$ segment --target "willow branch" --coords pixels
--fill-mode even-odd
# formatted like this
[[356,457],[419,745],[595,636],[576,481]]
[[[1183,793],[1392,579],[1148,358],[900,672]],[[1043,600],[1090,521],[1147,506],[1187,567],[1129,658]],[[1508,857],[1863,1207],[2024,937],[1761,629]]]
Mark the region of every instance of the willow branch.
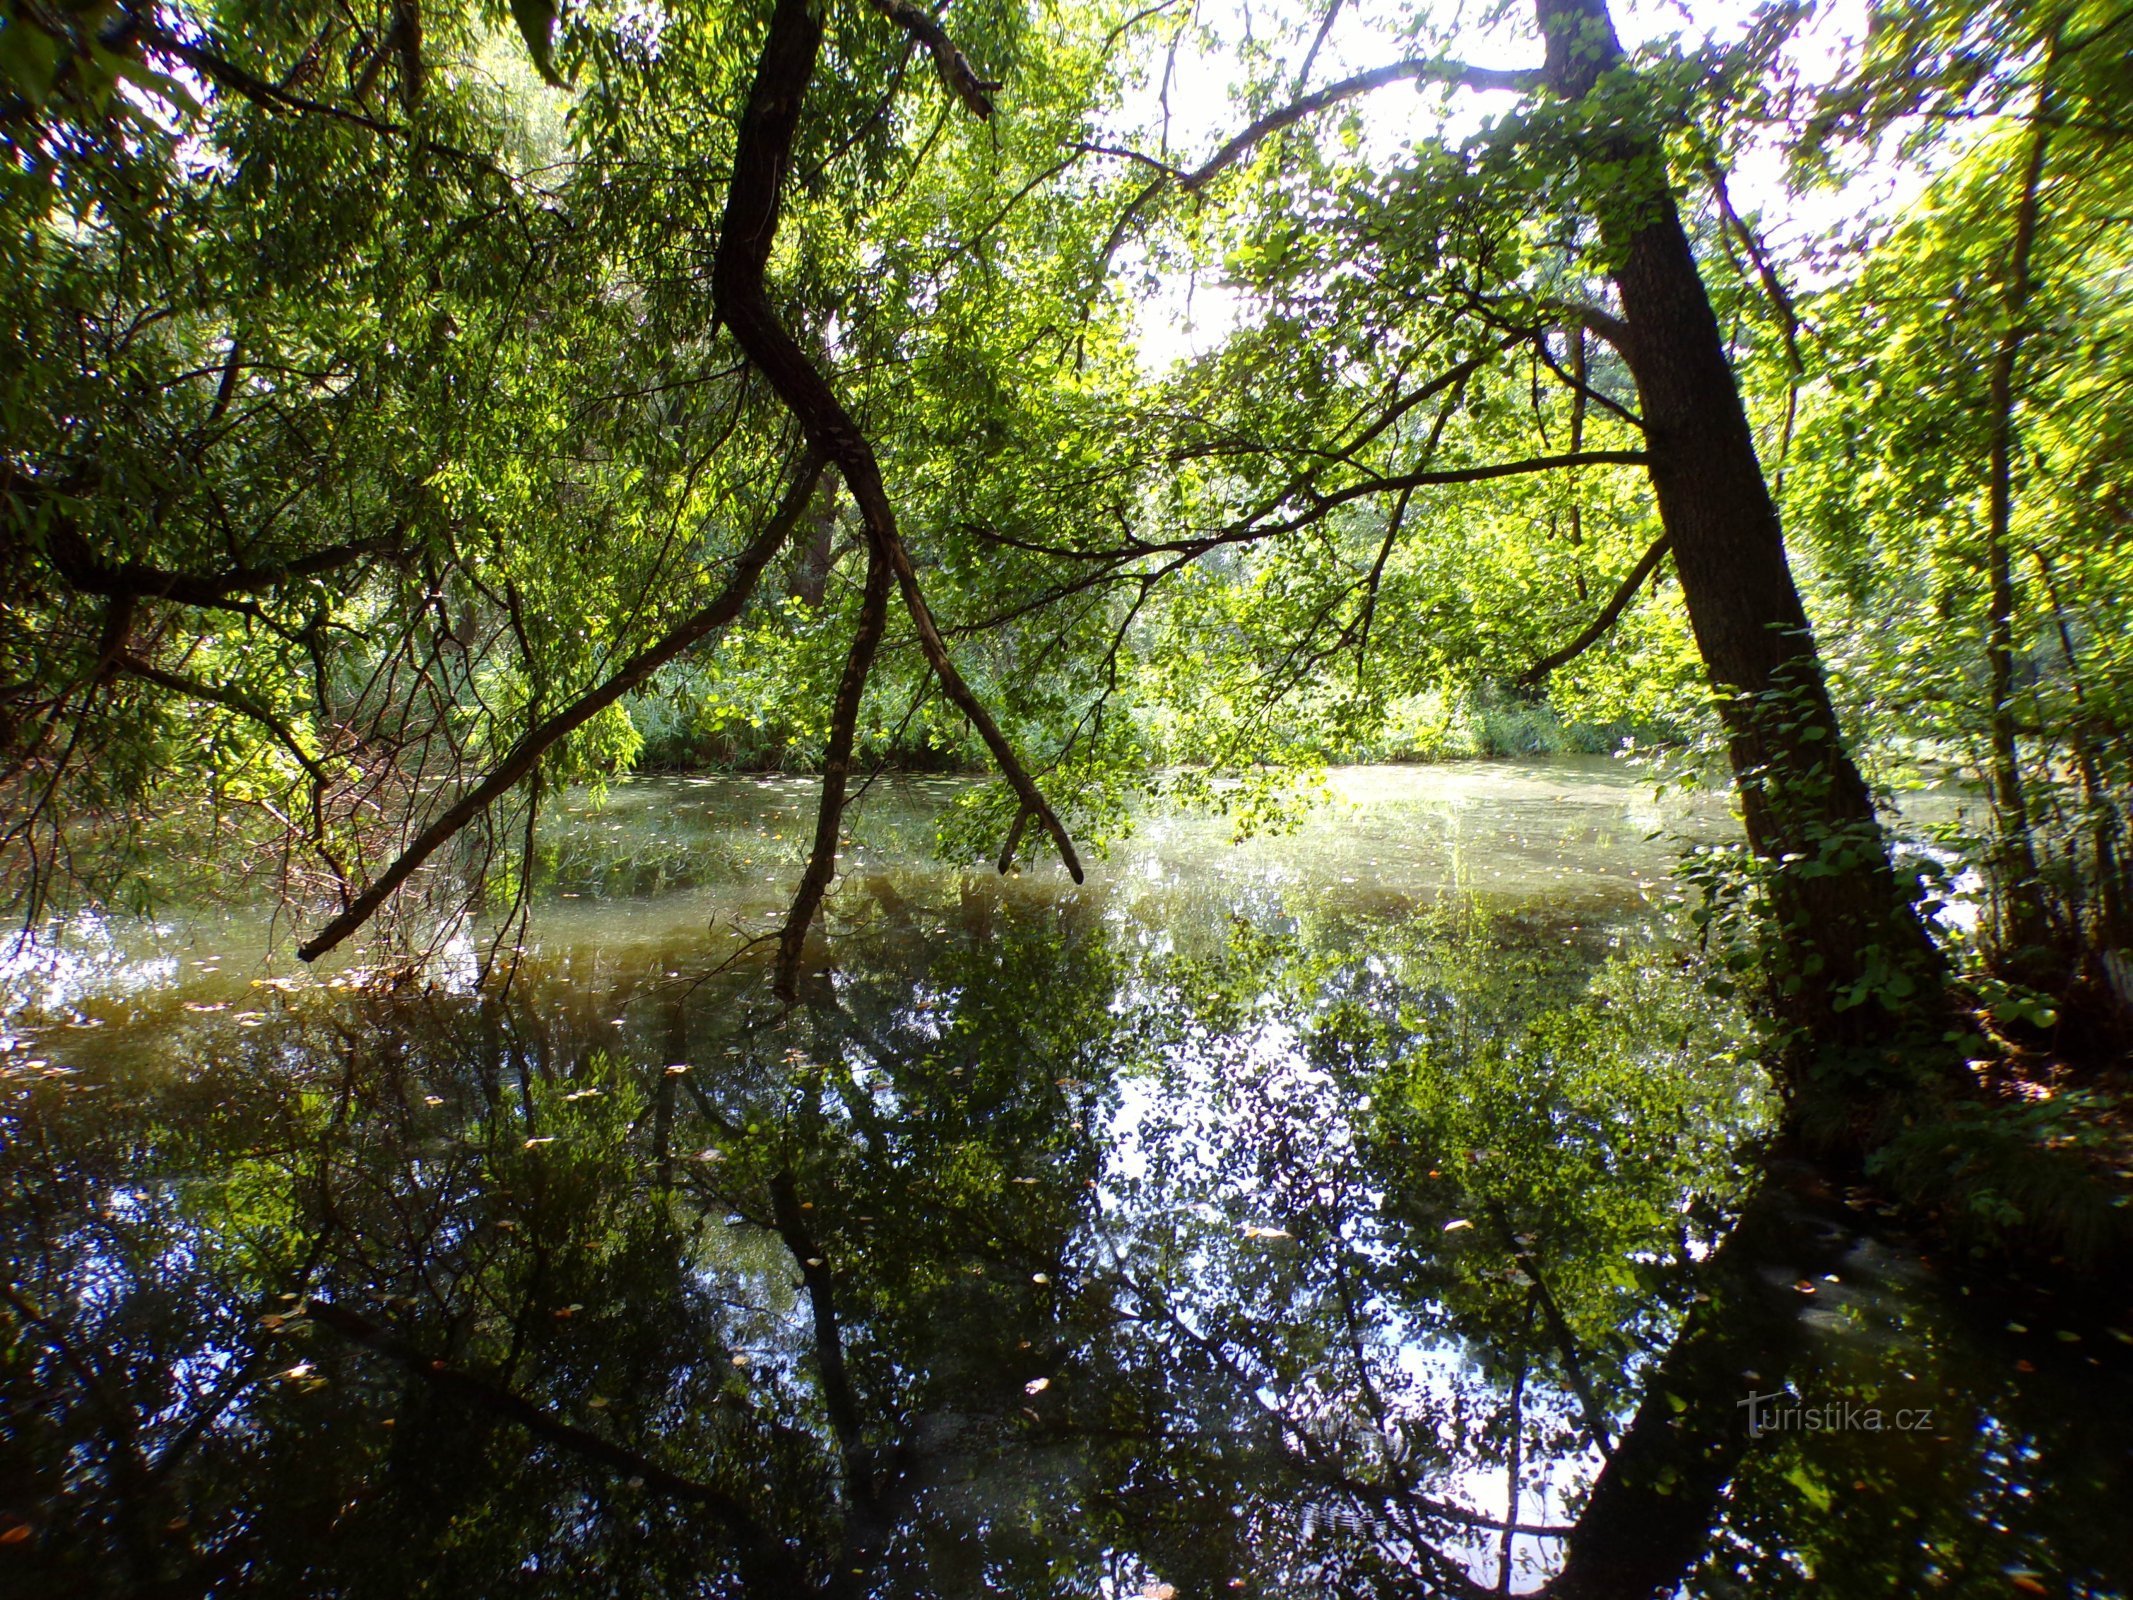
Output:
[[338,569],[368,557],[390,555],[404,547],[400,532],[331,546],[272,567],[241,567],[210,574],[189,574],[132,563],[110,563],[101,558],[71,521],[55,520],[49,529],[47,551],[53,568],[68,585],[80,592],[113,597],[156,599],[206,609],[230,609],[233,596],[263,592]]
[[823,465],[819,457],[811,454],[758,539],[743,551],[724,590],[709,604],[634,657],[607,680],[522,735],[490,774],[434,821],[345,910],[296,951],[306,963],[337,946],[370,919],[390,895],[438,849],[532,771],[549,748],[645,681],[653,672],[736,618],[750,597],[765,565],[787,540],[811,498]]
[[244,717],[263,727],[290,753],[317,784],[325,786],[330,781],[321,763],[303,748],[291,729],[261,702],[239,690],[211,684],[160,668],[130,652],[120,651],[113,655],[111,665],[121,672],[189,699],[216,705]]
[[731,184],[712,275],[713,300],[720,319],[794,416],[812,444],[836,465],[861,513],[866,533],[893,571],[923,653],[945,693],[976,729],[1006,781],[1044,823],[1075,882],[1084,876],[1069,835],[991,715],[958,672],[925,601],[870,442],[812,362],[780,321],[765,290],[765,274],[780,219],[781,192],[824,27],[805,0],[778,0],[739,127]]

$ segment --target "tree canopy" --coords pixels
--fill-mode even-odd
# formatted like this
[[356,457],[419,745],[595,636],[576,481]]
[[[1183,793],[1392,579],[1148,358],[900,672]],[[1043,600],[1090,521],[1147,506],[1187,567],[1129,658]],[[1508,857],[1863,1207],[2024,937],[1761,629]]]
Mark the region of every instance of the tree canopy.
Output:
[[[965,798],[945,842],[975,858],[1080,862],[1152,779],[1189,800],[1236,771],[1247,823],[1300,766],[1444,749],[1478,719],[1550,717],[1602,745],[1634,737],[1727,753],[1748,829],[1731,902],[1765,907],[1773,989],[1813,1031],[1870,1035],[1943,979],[1869,793],[1927,751],[1986,785],[1987,953],[2009,982],[2124,1005],[2127,657],[2105,618],[2125,599],[2124,20],[2097,3],[1886,9],[1831,56],[1815,9],[1788,4],[1625,47],[1599,0],[1488,9],[957,6],[312,0],[290,5],[10,2],[0,32],[8,213],[0,706],[9,890],[31,921],[57,885],[123,893],[143,852],[209,836],[278,877],[317,956],[382,912],[403,943],[477,904],[508,947],[544,800],[672,753],[810,765],[826,775],[815,846],[780,944],[788,991],[835,868],[851,772],[885,760],[988,765],[1001,781]],[[1780,163],[1809,201],[1867,169],[1909,173],[1917,200],[1819,234],[1771,230]],[[1188,283],[1220,296],[1227,328],[1179,360],[1156,334]]]

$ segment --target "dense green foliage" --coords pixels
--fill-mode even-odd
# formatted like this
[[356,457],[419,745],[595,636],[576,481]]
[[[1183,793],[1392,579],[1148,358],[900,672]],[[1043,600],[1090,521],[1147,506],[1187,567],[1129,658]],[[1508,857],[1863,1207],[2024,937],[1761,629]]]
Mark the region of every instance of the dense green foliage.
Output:
[[[2053,1016],[2036,990],[2074,1002],[2086,1047],[2115,1036],[2127,1005],[2125,858],[2133,659],[2109,619],[2130,600],[2123,113],[2133,92],[2122,22],[2093,4],[1891,8],[1833,69],[1796,44],[1811,14],[1775,7],[1702,41],[1656,41],[1573,94],[1554,44],[1546,71],[1461,67],[1474,27],[1426,7],[1351,18],[1351,77],[1313,66],[1336,18],[1301,9],[1225,21],[1163,7],[962,5],[941,25],[893,0],[827,6],[788,152],[742,116],[798,12],[747,6],[311,0],[291,5],[10,2],[0,26],[7,314],[0,377],[0,708],[8,887],[31,919],[58,884],[122,894],[176,840],[273,864],[298,911],[399,904],[404,940],[461,906],[518,907],[542,797],[646,762],[772,765],[1023,762],[1035,779],[972,796],[945,839],[973,858],[1046,853],[1045,831],[1102,837],[1150,783],[1190,800],[1245,770],[1250,817],[1297,771],[1327,761],[1659,742],[1745,761],[1733,680],[1682,602],[1649,482],[1635,339],[1614,301],[1628,237],[1680,197],[1856,755],[1891,782],[1928,756],[1982,785],[1977,825],[1952,843],[1986,876],[1989,916],[1957,964],[2007,1018]],[[1880,163],[1919,176],[1919,198],[1853,237],[1766,242],[1720,174],[1777,156],[1804,192]],[[844,421],[826,431],[736,318],[726,216],[760,160],[775,168],[760,287]],[[1792,988],[1899,1007],[1937,982],[1868,918],[1862,950],[1820,952],[1794,912]],[[1855,815],[1794,864],[1749,810],[1768,897],[1813,872],[1869,878],[1884,849]],[[1767,775],[1793,807],[1832,740],[1809,688]],[[1230,327],[1172,361],[1158,332],[1188,280],[1226,297]],[[1193,75],[1231,77],[1216,138],[1171,139],[1170,87]],[[868,551],[909,564],[877,650],[860,582]],[[829,440],[858,432],[887,489],[889,529]],[[1530,60],[1536,23],[1515,10],[1487,20]]]

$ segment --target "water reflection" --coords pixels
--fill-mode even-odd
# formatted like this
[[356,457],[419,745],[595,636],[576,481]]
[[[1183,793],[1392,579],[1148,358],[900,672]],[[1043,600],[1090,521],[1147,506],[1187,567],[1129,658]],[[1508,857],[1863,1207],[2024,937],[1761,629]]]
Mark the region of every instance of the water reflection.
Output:
[[[1766,1593],[2122,1593],[2127,1387],[2100,1329],[2050,1329],[2012,1354],[2003,1325],[1790,1166],[1753,1185],[1742,1148],[1768,1132],[1769,1108],[1741,1020],[1709,997],[1653,912],[1529,894],[1462,911],[1400,886],[1359,902],[1312,853],[1286,857],[1287,880],[1137,875],[1108,897],[885,865],[847,885],[835,955],[793,1013],[771,1009],[747,963],[705,976],[700,921],[658,911],[629,938],[547,941],[504,997],[293,987],[198,968],[168,993],[103,998],[111,1027],[71,1032],[42,1016],[5,1081],[6,1400],[0,1566],[11,1592],[108,1594],[1295,1595]],[[1742,1407],[1751,1393],[1888,1411],[1883,1430],[1812,1431]]]

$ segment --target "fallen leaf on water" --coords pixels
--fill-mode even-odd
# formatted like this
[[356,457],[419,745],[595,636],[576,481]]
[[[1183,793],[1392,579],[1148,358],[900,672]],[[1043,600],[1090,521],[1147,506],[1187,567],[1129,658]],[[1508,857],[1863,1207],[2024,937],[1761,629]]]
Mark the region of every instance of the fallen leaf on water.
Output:
[[2034,1576],[2025,1573],[2013,1575],[2011,1579],[2012,1586],[2024,1594],[2045,1595],[2051,1592],[2047,1585]]
[[300,1380],[310,1376],[315,1369],[313,1363],[305,1362],[297,1365],[278,1374],[280,1378],[287,1380]]
[[1042,1272],[1032,1274],[1031,1280],[1034,1284],[1043,1285],[1048,1285],[1051,1281],[1049,1275]]
[[431,1107],[439,1106],[445,1103],[443,1098],[435,1095],[426,1095],[424,1098],[424,1104]]
[[1288,1239],[1293,1236],[1288,1230],[1256,1225],[1245,1225],[1242,1230],[1243,1237],[1249,1239]]
[[806,1258],[805,1265],[811,1268],[819,1268],[825,1265],[824,1258],[818,1257],[810,1257]]
[[1467,1229],[1473,1226],[1472,1222],[1467,1219],[1455,1219],[1444,1224],[1442,1231],[1447,1233]]
[[16,1545],[27,1542],[33,1535],[33,1530],[29,1524],[17,1522],[0,1531],[0,1545]]
[[1817,1287],[1811,1280],[1801,1279],[1794,1285],[1796,1292],[1805,1295],[1814,1295],[1817,1291]]
[[1140,1591],[1141,1600],[1173,1600],[1176,1593],[1174,1586],[1166,1582],[1150,1582],[1144,1583]]
[[1031,1396],[1043,1393],[1050,1385],[1051,1380],[1047,1377],[1040,1377],[1029,1381],[1024,1385],[1025,1393]]
[[2033,1363],[2026,1359],[2016,1360],[2014,1366],[2016,1371],[2025,1374],[2034,1374],[2037,1369]]
[[227,1002],[211,1002],[187,1001],[182,1003],[186,1010],[198,1013],[212,1013],[229,1009]]
[[530,1137],[524,1141],[523,1148],[529,1150],[555,1142],[554,1136]]
[[707,1148],[698,1152],[695,1159],[701,1162],[716,1162],[725,1159],[723,1151],[713,1148]]
[[731,1364],[737,1368],[747,1367],[750,1363],[750,1359],[746,1353],[737,1352],[731,1358]]

